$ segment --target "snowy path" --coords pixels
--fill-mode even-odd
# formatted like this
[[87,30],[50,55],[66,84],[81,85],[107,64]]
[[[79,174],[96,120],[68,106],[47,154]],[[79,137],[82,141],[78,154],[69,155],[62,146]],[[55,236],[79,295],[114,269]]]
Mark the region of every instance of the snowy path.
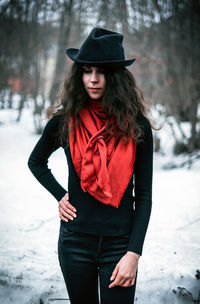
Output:
[[[17,125],[8,124],[0,127],[1,150],[0,193],[1,208],[0,219],[0,303],[4,304],[69,303],[69,301],[52,301],[57,298],[68,298],[57,259],[57,241],[59,225],[57,202],[36,180],[27,167],[27,159],[39,136],[31,135],[27,129]],[[166,171],[155,169],[153,183],[153,205],[152,214],[142,256],[139,262],[139,269],[135,303],[141,304],[180,303],[194,303],[191,294],[182,296],[183,291],[177,287],[183,287],[192,293],[193,297],[197,300],[200,287],[200,281],[195,278],[196,270],[200,268],[200,242],[199,238],[200,224],[200,177],[198,168],[189,170],[181,169]],[[49,165],[58,181],[66,188],[67,182],[67,166],[64,153],[60,148],[50,159]],[[155,158],[154,163],[157,169],[157,159]]]

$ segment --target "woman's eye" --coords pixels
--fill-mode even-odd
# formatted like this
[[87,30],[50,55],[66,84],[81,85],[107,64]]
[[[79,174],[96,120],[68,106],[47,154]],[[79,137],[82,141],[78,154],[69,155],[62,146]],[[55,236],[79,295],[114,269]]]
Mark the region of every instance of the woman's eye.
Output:
[[85,68],[84,67],[83,72],[87,74],[90,73],[90,70]]
[[103,69],[99,69],[98,72],[101,74],[105,74],[105,71]]

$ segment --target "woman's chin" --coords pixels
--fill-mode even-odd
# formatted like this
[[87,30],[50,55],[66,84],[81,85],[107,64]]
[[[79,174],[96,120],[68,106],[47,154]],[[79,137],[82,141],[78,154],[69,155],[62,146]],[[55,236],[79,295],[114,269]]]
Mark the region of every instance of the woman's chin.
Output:
[[102,97],[102,94],[91,94],[90,92],[89,97],[92,99],[97,100],[102,99],[103,95]]

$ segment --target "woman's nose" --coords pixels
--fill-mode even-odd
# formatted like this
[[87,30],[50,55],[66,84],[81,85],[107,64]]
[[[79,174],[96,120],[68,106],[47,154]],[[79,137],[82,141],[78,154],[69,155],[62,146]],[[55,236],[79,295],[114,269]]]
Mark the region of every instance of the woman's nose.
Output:
[[94,72],[96,71],[92,72],[90,80],[92,82],[98,82],[98,77],[96,72]]

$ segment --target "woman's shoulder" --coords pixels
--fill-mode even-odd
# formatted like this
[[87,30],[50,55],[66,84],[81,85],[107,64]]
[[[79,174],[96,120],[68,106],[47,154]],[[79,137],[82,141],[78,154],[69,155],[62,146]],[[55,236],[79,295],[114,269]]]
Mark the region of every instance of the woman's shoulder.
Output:
[[52,117],[48,119],[46,123],[45,130],[55,130],[59,128],[61,121],[62,123],[63,115],[53,115]]
[[141,134],[139,135],[137,144],[139,149],[141,149],[141,151],[146,151],[144,152],[150,155],[153,147],[153,135],[152,128],[150,120],[147,119],[149,118],[143,117],[142,116],[138,122],[138,123],[141,129]]
[[63,115],[52,115],[51,118],[48,119],[42,133],[43,137],[45,137],[54,142],[55,142],[57,145],[59,141],[58,140],[60,136],[61,125],[63,120]]
[[64,119],[64,115],[52,115],[47,121],[42,133],[42,137],[47,139],[49,142],[53,142],[55,146],[61,146],[61,142],[60,139],[61,135],[62,123]]
[[150,121],[147,117],[143,116],[142,115],[139,119],[138,117],[138,123],[146,135],[147,134],[152,134],[152,129]]

